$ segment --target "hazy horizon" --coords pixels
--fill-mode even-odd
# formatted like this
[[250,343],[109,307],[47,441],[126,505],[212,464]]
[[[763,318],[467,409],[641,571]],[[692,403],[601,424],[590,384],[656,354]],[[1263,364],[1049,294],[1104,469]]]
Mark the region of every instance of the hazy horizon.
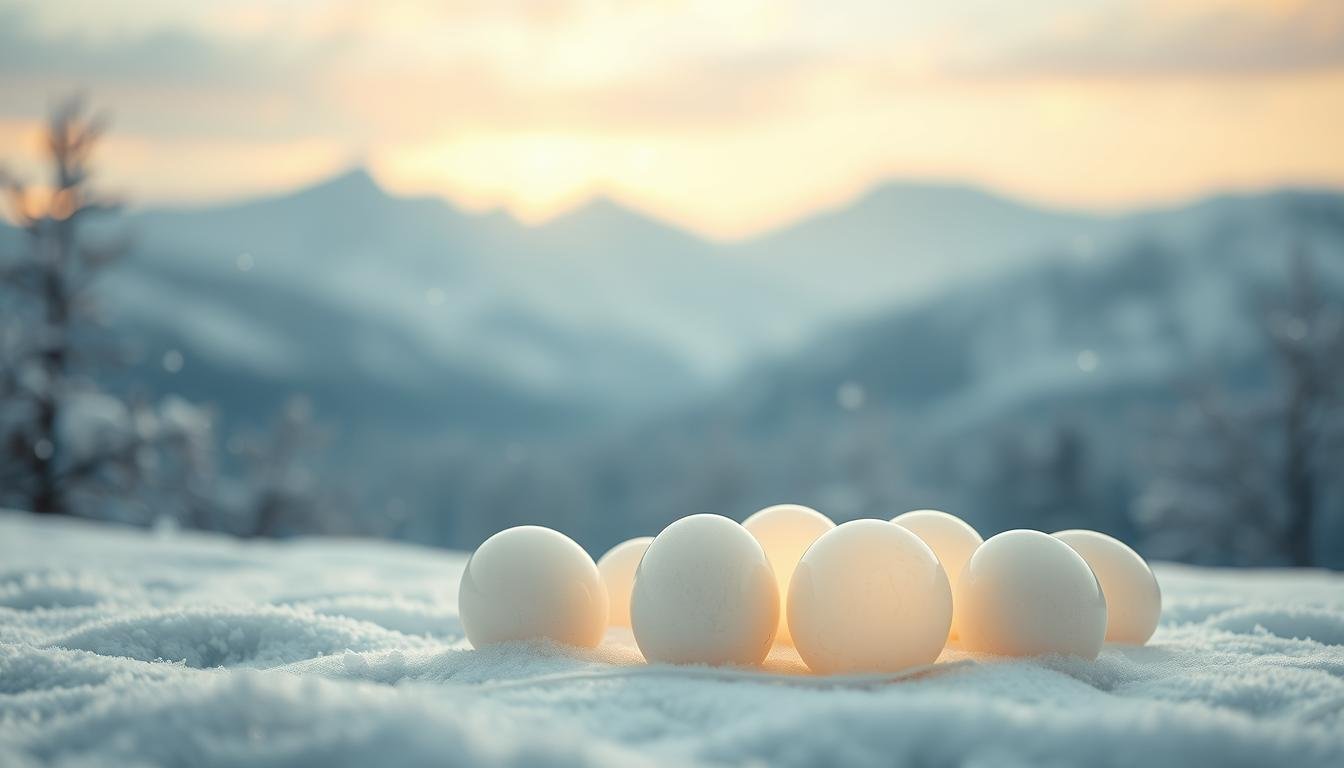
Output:
[[[1340,0],[966,0],[921,4],[671,0],[221,0],[132,2],[0,0],[0,173],[21,231],[0,226],[0,437],[17,490],[0,476],[0,506],[272,536],[352,532],[469,547],[510,523],[552,524],[588,547],[655,532],[689,510],[743,516],[781,500],[812,505],[839,521],[922,508],[951,509],[982,531],[1087,527],[1137,542],[1142,552],[1194,563],[1340,565],[1344,486],[1330,472],[1344,449],[1344,11]],[[106,192],[130,206],[124,221],[93,224]]]
[[[955,179],[1039,204],[1106,211],[1173,203],[1224,190],[1344,185],[1344,155],[1334,150],[1344,127],[1344,6],[1327,0],[1036,0],[1007,7],[971,0],[926,7],[857,2],[840,15],[810,3],[595,3],[564,0],[476,3],[144,3],[110,10],[96,3],[0,0],[0,140],[25,157],[52,102],[77,89],[116,117],[102,157],[103,181],[148,204],[250,197],[295,188],[360,163],[394,193],[441,195],[472,211],[502,207],[527,223],[542,221],[599,194],[715,239],[747,236],[846,201],[887,178]],[[34,177],[38,167],[21,159],[20,174]]]
[[[112,187],[108,191],[123,196],[127,211],[134,213],[161,211],[204,211],[301,194],[359,173],[367,175],[382,193],[394,199],[435,199],[459,211],[479,216],[505,215],[522,227],[536,229],[582,211],[592,205],[606,201],[639,216],[688,233],[708,242],[726,244],[745,242],[789,228],[819,216],[842,211],[887,188],[898,187],[959,190],[995,197],[1017,205],[1046,212],[1117,218],[1158,211],[1177,210],[1222,197],[1251,197],[1286,192],[1300,192],[1344,195],[1344,184],[1320,184],[1284,182],[1258,186],[1222,187],[1168,199],[1113,206],[1070,205],[1018,195],[967,179],[932,177],[892,176],[879,179],[834,202],[825,202],[758,229],[735,235],[719,235],[655,210],[649,210],[617,193],[599,190],[541,218],[520,217],[506,205],[473,206],[470,202],[445,194],[430,192],[403,192],[388,185],[375,170],[364,164],[354,163],[330,172],[280,188],[187,200],[140,198],[130,189]],[[9,210],[0,211],[0,222],[13,224]]]

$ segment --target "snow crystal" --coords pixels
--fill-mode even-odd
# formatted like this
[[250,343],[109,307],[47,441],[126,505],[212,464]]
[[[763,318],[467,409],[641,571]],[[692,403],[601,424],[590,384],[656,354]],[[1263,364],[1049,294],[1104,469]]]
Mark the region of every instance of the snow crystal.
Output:
[[165,535],[0,513],[0,764],[20,768],[48,765],[612,765],[764,763],[774,765],[1267,765],[1328,766],[1344,761],[1344,577],[1313,571],[1220,571],[1170,566],[1157,568],[1166,601],[1163,624],[1146,647],[1108,646],[1095,662],[1059,657],[1011,661],[946,650],[937,665],[900,679],[826,680],[808,676],[792,652],[777,648],[761,671],[645,666],[627,630],[613,630],[601,648],[584,651],[536,641],[472,650],[462,639],[455,594],[465,555],[382,543],[333,540],[247,543],[186,532]]

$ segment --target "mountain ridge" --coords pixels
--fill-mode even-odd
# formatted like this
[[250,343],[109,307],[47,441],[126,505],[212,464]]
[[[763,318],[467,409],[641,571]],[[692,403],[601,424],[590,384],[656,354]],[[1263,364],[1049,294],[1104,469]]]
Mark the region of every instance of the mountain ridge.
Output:
[[[1039,209],[968,186],[897,183],[749,243],[718,244],[604,198],[536,227],[458,210],[435,198],[398,198],[358,169],[299,191],[218,210],[137,212],[126,219],[142,235],[136,255],[104,276],[99,295],[115,332],[142,341],[143,362],[125,375],[143,389],[218,403],[222,424],[264,421],[295,391],[310,394],[319,418],[346,428],[334,461],[348,473],[427,510],[447,510],[483,528],[538,503],[576,521],[606,520],[609,536],[646,534],[687,509],[744,510],[788,498],[846,516],[890,516],[892,509],[945,504],[986,522],[1007,481],[980,489],[979,467],[1007,468],[1036,449],[1018,438],[1068,446],[1083,436],[1101,470],[1128,469],[1128,451],[1142,449],[1135,424],[1151,402],[1170,407],[1182,367],[1205,363],[1235,379],[1262,359],[1245,297],[1282,283],[1286,250],[1303,235],[1312,249],[1335,254],[1344,242],[1344,192],[1292,189],[1208,196],[1190,205],[1107,217]],[[1116,493],[1097,518],[1122,526],[1128,497]],[[1344,261],[1320,259],[1320,267],[1344,284]],[[177,352],[175,372],[160,364]]]
[[1344,199],[1344,188],[1311,183],[1287,183],[1254,188],[1218,190],[1188,195],[1174,200],[1107,208],[1073,207],[1035,201],[970,181],[893,176],[876,182],[837,203],[820,206],[752,234],[728,239],[716,238],[620,199],[616,194],[600,191],[549,217],[533,223],[522,223],[505,207],[493,207],[473,213],[448,196],[432,194],[401,195],[386,188],[368,166],[357,164],[287,189],[184,206],[153,204],[134,208],[135,212],[188,212],[231,208],[261,202],[270,202],[332,190],[353,189],[400,201],[439,201],[452,210],[467,217],[504,217],[523,229],[546,229],[551,223],[591,215],[593,211],[640,220],[685,233],[695,239],[727,249],[773,236],[807,222],[914,193],[947,197],[955,196],[1063,216],[1103,220],[1116,220],[1191,209],[1224,202],[1243,201],[1287,195],[1305,195]]

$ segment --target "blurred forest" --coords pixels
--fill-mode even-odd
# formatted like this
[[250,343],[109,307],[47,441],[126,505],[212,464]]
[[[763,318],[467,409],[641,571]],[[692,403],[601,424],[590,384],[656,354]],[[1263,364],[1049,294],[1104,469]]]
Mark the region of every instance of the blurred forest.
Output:
[[[52,179],[38,187],[4,176],[15,237],[0,236],[0,507],[269,537],[311,533],[377,535],[466,549],[509,524],[552,524],[597,551],[629,536],[653,534],[677,516],[709,510],[741,519],[763,505],[796,500],[842,520],[934,506],[963,516],[987,535],[1009,528],[1094,527],[1132,541],[1148,556],[1206,564],[1344,567],[1344,196],[1306,190],[1209,199],[1184,208],[1095,221],[1027,211],[961,191],[888,188],[839,214],[721,253],[602,202],[539,234],[540,247],[499,219],[469,220],[474,235],[438,231],[456,218],[420,200],[395,201],[358,173],[299,196],[211,211],[129,214],[93,180],[93,155],[108,121],[74,101],[54,113],[46,140]],[[930,214],[933,205],[1042,234],[991,269],[970,256],[1003,240],[996,231],[963,248],[944,281],[901,295],[902,220],[890,212],[921,206],[918,261],[938,260],[952,215]],[[494,306],[454,336],[452,313],[492,295],[516,297],[528,309],[571,299],[586,311],[607,301],[625,314],[571,323]],[[428,305],[416,332],[451,334],[449,365],[390,328],[380,305]],[[331,346],[332,367],[298,366],[296,352],[253,370],[200,340],[249,356],[288,334],[311,356]],[[293,283],[344,274],[342,315],[321,315]],[[740,361],[720,375],[692,376],[669,339],[696,330],[695,354]],[[515,288],[454,291],[415,278],[417,269],[448,271],[443,284],[468,283],[467,266]],[[855,259],[840,280],[821,258],[788,258],[793,252]],[[245,320],[262,341],[236,342],[224,332]],[[665,318],[652,298],[621,302],[635,291],[666,291]],[[521,262],[510,253],[553,248],[548,261]],[[750,301],[814,317],[807,327]],[[337,241],[357,243],[349,264],[336,260]],[[560,359],[552,372],[524,341]],[[386,249],[385,230],[418,251]],[[405,272],[409,294],[379,280]],[[254,276],[287,258],[272,284]],[[212,300],[236,311],[241,320],[208,311]]]
[[[80,101],[70,101],[54,112],[45,141],[51,164],[51,182],[40,194],[9,174],[1,176],[13,215],[26,237],[0,264],[4,332],[0,341],[0,444],[5,462],[0,469],[0,504],[41,514],[73,514],[148,524],[160,521],[253,536],[300,530],[336,530],[335,505],[326,501],[300,465],[315,442],[310,409],[300,396],[287,403],[269,433],[233,435],[229,444],[245,461],[236,477],[220,477],[213,409],[171,394],[157,398],[134,384],[116,392],[101,385],[101,379],[133,355],[123,340],[108,331],[98,304],[98,280],[103,270],[114,269],[133,253],[134,241],[123,234],[93,238],[84,236],[87,220],[115,215],[121,202],[96,190],[91,179],[91,156],[108,123],[104,116],[89,114]],[[169,369],[182,363],[170,355],[163,363]]]

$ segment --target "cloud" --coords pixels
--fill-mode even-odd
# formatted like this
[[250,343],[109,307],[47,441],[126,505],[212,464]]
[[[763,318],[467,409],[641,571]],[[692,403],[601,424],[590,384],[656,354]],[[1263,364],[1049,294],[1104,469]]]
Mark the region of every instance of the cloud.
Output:
[[186,24],[141,25],[93,34],[87,30],[46,24],[33,9],[0,5],[0,118],[42,119],[55,101],[74,93],[88,94],[97,104],[113,111],[118,131],[170,140],[182,138],[295,139],[322,129],[342,128],[341,113],[324,88],[324,71],[342,54],[345,41],[335,37],[295,42],[268,36],[245,37],[212,35]]
[[30,130],[55,98],[77,87],[114,112],[116,146],[107,146],[108,176],[143,199],[199,198],[283,187],[359,156],[396,190],[450,194],[479,206],[503,204],[538,218],[598,189],[720,234],[737,234],[841,198],[888,174],[966,178],[1053,202],[1117,205],[1181,196],[1219,186],[1344,180],[1344,157],[1333,151],[1344,119],[1344,0],[1023,0],[1019,3],[854,3],[841,15],[826,7],[770,2],[563,0],[356,0],[331,4],[156,0],[128,8],[87,0],[16,6],[0,0],[0,118]]
[[41,29],[30,16],[16,7],[0,8],[0,72],[6,79],[39,76],[47,78],[78,77],[92,85],[130,81],[147,84],[191,84],[201,86],[259,86],[278,77],[287,78],[332,52],[316,48],[285,53],[280,47],[265,39],[243,42],[226,40],[183,27],[160,27],[115,35],[95,37],[70,30]]
[[717,57],[636,73],[608,83],[538,83],[519,78],[479,60],[466,59],[453,66],[433,70],[349,71],[333,75],[349,113],[379,135],[409,140],[488,130],[568,131],[614,133],[706,129],[787,116],[802,82],[814,72],[817,63],[806,55],[783,52],[757,56]]
[[1137,2],[1113,3],[1094,11],[1062,15],[1043,31],[1009,47],[986,52],[957,67],[960,71],[984,75],[1131,76],[1240,76],[1344,68],[1344,4],[1337,0],[1141,0]]
[[[116,109],[119,128],[150,136],[192,135],[291,138],[317,132],[340,135],[357,144],[372,140],[415,140],[457,132],[496,129],[620,131],[723,124],[762,116],[787,104],[791,91],[824,56],[785,42],[744,45],[700,38],[689,20],[679,19],[675,29],[638,4],[606,17],[580,13],[576,3],[553,0],[501,4],[403,2],[384,7],[358,2],[291,15],[282,7],[223,7],[196,19],[142,19],[128,27],[95,30],[67,19],[56,24],[32,8],[7,7],[0,1],[0,117],[39,118],[61,94],[77,89]],[[667,36],[646,46],[636,41],[659,33]]]

